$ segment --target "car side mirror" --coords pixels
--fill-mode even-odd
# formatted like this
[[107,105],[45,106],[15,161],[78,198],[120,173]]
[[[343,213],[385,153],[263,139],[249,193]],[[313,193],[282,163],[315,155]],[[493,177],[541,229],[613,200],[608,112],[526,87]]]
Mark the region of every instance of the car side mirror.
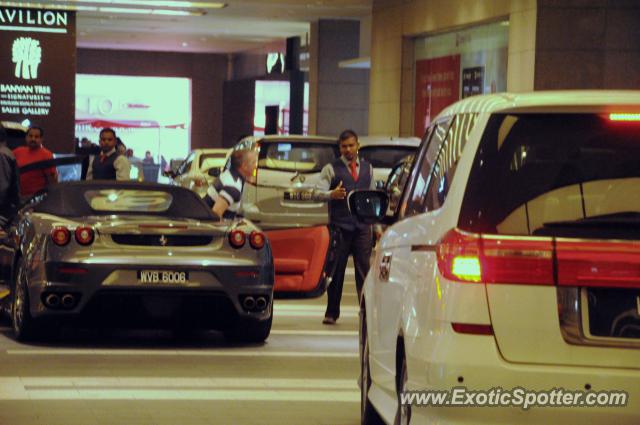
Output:
[[208,175],[212,177],[219,177],[221,173],[220,169],[218,168],[212,168],[208,170]]
[[385,219],[389,201],[388,195],[384,191],[370,190],[357,190],[350,193],[347,200],[350,213],[363,223],[368,224],[380,223]]

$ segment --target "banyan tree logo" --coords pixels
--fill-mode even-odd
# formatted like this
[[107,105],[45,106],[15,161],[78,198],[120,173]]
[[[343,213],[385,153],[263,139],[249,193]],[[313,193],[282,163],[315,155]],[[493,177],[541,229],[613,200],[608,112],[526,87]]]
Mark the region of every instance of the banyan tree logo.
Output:
[[42,49],[38,40],[27,37],[20,37],[13,42],[12,51],[12,61],[16,64],[15,73],[15,77],[27,80],[32,79],[36,79],[38,76],[38,68],[41,62],[42,54]]

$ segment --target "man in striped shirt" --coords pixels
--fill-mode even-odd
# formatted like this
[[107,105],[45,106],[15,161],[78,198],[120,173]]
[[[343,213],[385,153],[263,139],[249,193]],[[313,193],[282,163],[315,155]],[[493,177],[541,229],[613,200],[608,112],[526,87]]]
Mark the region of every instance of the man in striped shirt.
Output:
[[257,165],[257,156],[256,152],[248,150],[238,150],[231,154],[230,165],[229,169],[225,170],[213,183],[209,188],[204,199],[212,208],[213,212],[220,218],[233,219],[237,214],[240,208],[245,181],[254,182],[254,172]]

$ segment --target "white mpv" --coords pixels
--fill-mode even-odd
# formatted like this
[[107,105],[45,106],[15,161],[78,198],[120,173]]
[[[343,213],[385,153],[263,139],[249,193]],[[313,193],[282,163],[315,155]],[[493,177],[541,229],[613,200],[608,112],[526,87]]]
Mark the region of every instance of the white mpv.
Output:
[[[640,91],[560,91],[525,94],[498,94],[468,98],[445,109],[431,124],[422,142],[394,219],[381,239],[364,286],[360,323],[362,424],[640,424]],[[352,194],[349,201],[353,213],[377,219],[384,215],[385,194],[367,191]],[[527,396],[535,406],[525,406],[520,398]],[[439,400],[426,394],[445,394]],[[553,392],[572,395],[554,398]]]

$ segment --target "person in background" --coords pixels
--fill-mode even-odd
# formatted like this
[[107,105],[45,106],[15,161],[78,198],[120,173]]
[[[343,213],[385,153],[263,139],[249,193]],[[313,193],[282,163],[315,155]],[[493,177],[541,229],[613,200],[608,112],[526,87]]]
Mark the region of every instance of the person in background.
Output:
[[130,179],[130,173],[131,165],[125,156],[116,151],[116,145],[117,143],[115,130],[111,128],[103,128],[100,132],[100,147],[101,151],[100,155],[90,157],[86,180],[99,179],[124,181]]
[[150,151],[146,151],[145,154],[145,156],[142,162],[145,164],[155,164],[154,158],[152,156]]
[[[348,193],[354,190],[364,189],[375,190],[375,182],[373,178],[373,170],[372,165],[358,157],[359,142],[357,134],[352,130],[344,130],[338,138],[338,144],[341,156],[323,168],[314,193],[315,199],[329,202],[329,224],[338,241],[334,254],[337,263],[331,282],[327,290],[327,307],[323,324],[335,324],[340,314],[340,306],[345,272],[349,255],[352,255],[354,260],[356,287],[359,299],[369,266],[372,244],[372,225],[361,223],[350,214],[347,204]],[[376,236],[381,231],[376,228]]]
[[99,155],[100,151],[100,147],[96,144],[92,142],[87,138],[83,137],[80,141],[80,145],[76,149],[76,154],[84,157],[83,158],[81,172],[81,179],[85,181],[87,173],[91,155]]
[[[52,152],[43,147],[44,135],[44,131],[41,127],[33,126],[28,129],[25,139],[26,141],[26,146],[20,146],[13,151],[19,169],[20,168],[33,163],[50,160],[54,158]],[[20,173],[20,194],[23,199],[29,197],[48,186],[49,184],[57,182],[58,178],[57,171],[54,165],[43,169],[36,169]]]
[[164,172],[169,171],[169,163],[168,163],[163,155],[160,156],[161,170]]
[[116,137],[116,149],[117,153],[121,155],[125,155],[127,150],[127,148],[126,146],[120,138],[121,137]]
[[213,211],[219,218],[232,219],[237,215],[240,207],[245,181],[254,182],[254,170],[257,164],[257,156],[256,152],[249,150],[239,150],[231,153],[231,161],[230,168],[226,170],[210,185],[204,200],[211,207]]
[[15,157],[12,152],[7,146],[7,136],[5,128],[0,123],[0,226],[5,226],[20,205],[19,192],[20,194],[19,185],[18,167]]
[[97,155],[100,151],[100,147],[96,144],[92,142],[87,138],[83,137],[80,142],[80,146],[79,153],[84,154],[92,154]]

